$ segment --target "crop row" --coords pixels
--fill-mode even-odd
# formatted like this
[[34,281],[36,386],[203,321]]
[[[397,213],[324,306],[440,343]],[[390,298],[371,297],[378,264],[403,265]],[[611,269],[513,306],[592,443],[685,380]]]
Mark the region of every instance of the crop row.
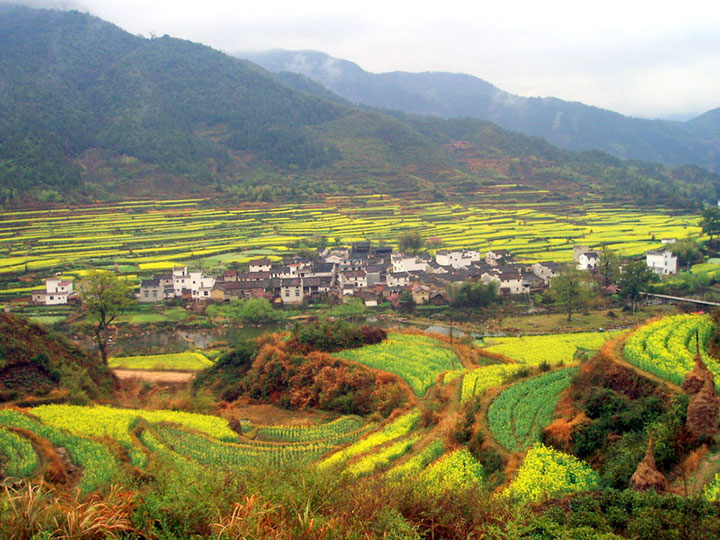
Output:
[[[506,208],[450,205],[446,203],[430,206],[406,201],[402,208],[398,200],[388,199],[366,207],[350,204],[335,205],[329,200],[322,206],[287,205],[281,208],[208,209],[199,207],[199,201],[150,203],[131,207],[120,205],[99,208],[79,208],[53,213],[0,213],[0,257],[0,272],[11,272],[59,267],[95,259],[116,260],[120,258],[132,264],[167,263],[260,247],[282,248],[311,237],[323,236],[337,238],[344,242],[366,238],[393,244],[399,231],[418,230],[424,237],[435,236],[443,239],[446,247],[466,247],[484,250],[495,248],[510,249],[527,259],[564,260],[572,255],[571,245],[577,241],[589,245],[610,244],[619,251],[629,254],[643,251],[655,245],[654,237],[681,237],[701,234],[697,216],[669,216],[660,212],[652,213],[588,205],[584,214],[553,213],[541,207]],[[93,230],[95,234],[88,237],[87,230]]]
[[67,449],[72,462],[81,467],[83,471],[79,486],[82,492],[90,492],[121,478],[122,474],[116,461],[106,446],[98,442],[71,434],[63,430],[41,423],[18,411],[7,409],[0,409],[0,426],[10,426],[26,429],[49,441],[55,446]]
[[419,411],[412,411],[397,418],[379,431],[375,432],[340,450],[334,453],[324,460],[319,463],[319,468],[326,468],[343,463],[352,458],[371,451],[377,447],[386,443],[404,436],[414,429],[419,419]]
[[720,366],[717,361],[709,357],[705,349],[712,330],[712,321],[708,315],[693,314],[691,315],[677,315],[664,318],[641,327],[628,338],[624,350],[624,356],[631,364],[676,384],[681,385],[687,373],[692,369],[696,352],[695,335],[699,337],[700,353],[707,366],[715,375],[716,385],[720,383]]
[[359,348],[342,351],[336,356],[396,374],[405,380],[417,395],[423,396],[427,389],[434,384],[441,373],[459,367],[460,363],[455,353],[438,341],[425,336],[391,333],[386,340],[380,343]]
[[544,362],[550,365],[555,365],[559,363],[569,363],[573,361],[575,354],[578,350],[591,351],[598,351],[606,341],[615,336],[618,332],[584,332],[580,333],[570,333],[515,337],[489,338],[491,345],[485,348],[488,352],[500,354],[519,362],[531,365],[536,365]]
[[0,427],[0,459],[1,471],[5,477],[20,478],[24,478],[28,477],[35,471],[38,466],[38,457],[31,443],[25,438],[15,433],[4,428]]
[[571,455],[547,447],[541,444],[535,444],[528,452],[515,478],[503,493],[509,497],[530,502],[535,502],[552,497],[557,497],[578,492],[591,491],[598,487],[599,479],[598,474],[584,462]]
[[569,384],[577,369],[569,368],[547,373],[516,383],[501,393],[492,403],[488,411],[488,421],[490,430],[497,441],[509,451],[523,451],[533,443],[539,441],[542,430],[549,424],[561,393]]
[[[336,445],[351,441],[353,436],[357,437],[358,432],[362,433],[366,427],[363,418],[356,416],[344,416],[332,421],[323,424],[303,425],[252,425],[247,427],[255,431],[256,440],[288,442],[301,442],[321,440],[332,440]],[[371,423],[367,428],[373,428]],[[351,439],[345,440],[349,435]]]
[[480,396],[487,390],[492,387],[502,385],[507,378],[528,367],[521,364],[495,364],[477,368],[469,371],[464,375],[462,384],[461,397],[461,401],[466,401],[476,396]]
[[291,464],[306,463],[335,448],[335,444],[324,442],[261,445],[249,443],[224,443],[199,434],[195,434],[185,430],[163,425],[159,425],[154,429],[174,451],[185,458],[190,459],[202,465],[209,465],[221,467],[244,467],[257,466],[262,464],[279,466]]
[[61,405],[44,405],[34,408],[31,412],[47,424],[80,435],[95,437],[107,436],[127,445],[131,445],[130,430],[140,417],[152,424],[162,422],[178,424],[190,429],[194,429],[221,440],[237,441],[237,434],[229,428],[228,421],[220,417],[179,411],[122,409],[104,406],[87,406]]
[[378,468],[385,467],[391,463],[404,455],[412,449],[413,445],[417,443],[420,439],[419,435],[404,438],[394,443],[366,455],[357,461],[349,465],[346,470],[351,474],[358,476],[372,473]]
[[419,477],[420,483],[427,492],[436,496],[445,491],[468,489],[482,482],[485,476],[482,465],[474,458],[467,449],[462,448],[446,454],[423,470]]

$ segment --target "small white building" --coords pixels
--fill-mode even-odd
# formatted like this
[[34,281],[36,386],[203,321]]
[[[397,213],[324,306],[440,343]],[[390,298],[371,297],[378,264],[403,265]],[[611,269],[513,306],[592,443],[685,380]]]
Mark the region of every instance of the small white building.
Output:
[[301,304],[304,298],[303,285],[301,278],[285,278],[281,280],[280,296],[284,304],[294,305]]
[[398,273],[402,272],[423,271],[427,271],[428,261],[419,256],[406,256],[400,253],[394,253],[391,255],[392,271]]
[[668,275],[677,273],[677,257],[669,250],[661,249],[646,251],[646,265],[656,273],[660,275]]
[[599,261],[599,253],[596,251],[584,246],[575,245],[573,249],[573,258],[579,270],[594,270],[597,268]]
[[70,298],[74,297],[73,280],[65,280],[58,278],[46,279],[46,284],[45,291],[40,291],[32,294],[32,301],[39,304],[50,305],[58,305],[67,304]]
[[267,258],[260,258],[258,259],[254,259],[249,262],[249,272],[269,272],[271,268],[272,264],[271,260]]
[[450,266],[453,268],[469,267],[474,262],[481,261],[481,256],[480,252],[473,250],[450,251],[446,250],[441,250],[436,253],[436,261],[439,266]]

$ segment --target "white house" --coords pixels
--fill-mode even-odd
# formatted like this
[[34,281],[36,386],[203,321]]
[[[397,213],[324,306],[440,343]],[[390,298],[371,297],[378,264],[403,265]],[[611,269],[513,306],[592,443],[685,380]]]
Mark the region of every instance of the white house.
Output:
[[406,256],[400,253],[395,253],[391,255],[391,259],[393,271],[397,273],[402,272],[422,271],[426,271],[428,262],[419,256]]
[[599,253],[596,251],[584,246],[576,245],[573,249],[573,258],[579,270],[593,270],[597,268],[599,261]]
[[281,280],[281,287],[280,291],[282,300],[284,304],[301,304],[304,298],[303,285],[301,278],[285,278]]
[[646,265],[656,273],[660,275],[668,275],[677,273],[677,257],[669,250],[661,249],[646,251]]
[[267,258],[261,258],[257,259],[249,261],[249,272],[269,272],[272,265],[272,261]]
[[32,293],[32,302],[48,305],[56,305],[67,304],[69,299],[74,296],[73,285],[73,280],[65,280],[58,278],[46,279],[46,286],[45,291]]
[[473,262],[481,261],[481,256],[480,252],[473,250],[452,251],[444,250],[436,252],[436,262],[441,266],[450,266],[453,268],[469,267]]

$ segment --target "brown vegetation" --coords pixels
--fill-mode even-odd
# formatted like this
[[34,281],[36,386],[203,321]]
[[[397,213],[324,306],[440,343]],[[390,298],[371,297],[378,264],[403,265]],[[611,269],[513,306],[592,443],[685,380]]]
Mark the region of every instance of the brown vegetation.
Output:
[[638,491],[645,491],[653,489],[659,493],[667,491],[669,487],[668,482],[664,475],[658,471],[654,457],[652,447],[652,436],[648,444],[648,448],[645,456],[638,466],[635,472],[630,479],[630,484],[632,488]]

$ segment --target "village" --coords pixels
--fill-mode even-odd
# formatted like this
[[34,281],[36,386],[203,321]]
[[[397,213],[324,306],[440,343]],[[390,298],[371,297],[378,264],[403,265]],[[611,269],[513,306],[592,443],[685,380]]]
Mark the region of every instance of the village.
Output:
[[[246,271],[230,269],[215,277],[199,270],[190,272],[187,266],[177,266],[169,273],[141,280],[137,299],[140,304],[176,300],[183,302],[222,302],[253,298],[264,298],[275,304],[296,306],[313,299],[332,298],[341,301],[351,298],[359,299],[369,308],[385,301],[397,306],[402,294],[409,292],[415,304],[440,306],[449,303],[447,287],[468,282],[494,283],[499,296],[528,295],[546,290],[562,268],[562,264],[554,261],[534,262],[517,262],[510,250],[489,250],[483,255],[477,250],[438,250],[434,256],[424,253],[411,255],[397,252],[390,246],[373,246],[371,242],[358,242],[349,247],[318,250],[315,257],[293,257],[275,263],[267,257],[250,260]],[[46,280],[46,289],[31,294],[33,304],[56,305],[72,303],[77,300],[77,289],[72,280],[54,277]],[[659,275],[677,274],[677,257],[667,248],[649,250],[645,255],[646,266]],[[600,251],[576,244],[573,248],[573,261],[579,270],[596,271],[600,258]],[[672,240],[664,240],[663,244],[671,244]]]

